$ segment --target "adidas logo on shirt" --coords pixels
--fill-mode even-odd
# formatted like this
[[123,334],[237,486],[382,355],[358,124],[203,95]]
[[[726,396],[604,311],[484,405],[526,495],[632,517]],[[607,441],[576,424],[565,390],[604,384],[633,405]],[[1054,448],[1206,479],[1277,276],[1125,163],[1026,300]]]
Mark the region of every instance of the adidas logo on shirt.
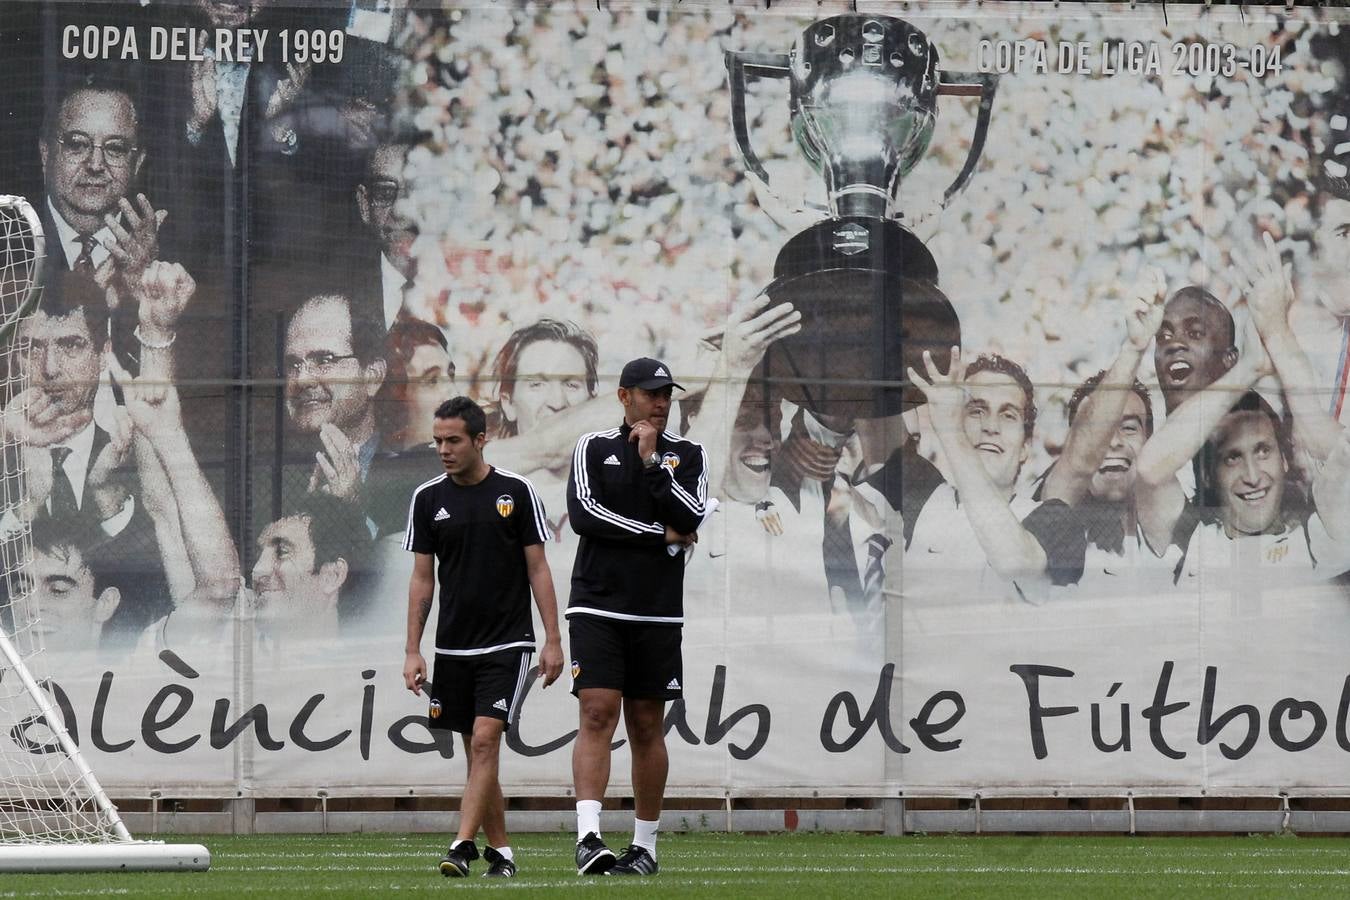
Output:
[[432,519],[435,521],[442,521],[450,518],[450,515],[444,507],[441,507]]
[[677,678],[672,678],[667,687],[668,690],[680,690],[681,686]]
[[503,711],[508,711],[508,707],[504,699],[500,699],[493,704],[493,708]]
[[604,465],[614,465],[616,466],[621,465],[620,461],[615,454],[612,454],[604,460]]

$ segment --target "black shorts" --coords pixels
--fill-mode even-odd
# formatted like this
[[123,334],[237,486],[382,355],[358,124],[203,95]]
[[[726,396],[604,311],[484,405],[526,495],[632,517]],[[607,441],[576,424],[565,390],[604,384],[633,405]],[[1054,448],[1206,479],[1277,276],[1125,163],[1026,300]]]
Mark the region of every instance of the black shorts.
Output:
[[568,618],[571,658],[572,694],[586,688],[603,688],[619,690],[626,698],[674,700],[681,697],[683,679],[681,650],[682,628],[677,625],[631,622],[590,615],[576,615]]
[[464,734],[472,734],[475,717],[489,717],[505,721],[508,729],[515,723],[530,668],[532,649],[508,649],[487,654],[469,656],[437,654],[429,694],[428,724],[430,728],[448,730]]

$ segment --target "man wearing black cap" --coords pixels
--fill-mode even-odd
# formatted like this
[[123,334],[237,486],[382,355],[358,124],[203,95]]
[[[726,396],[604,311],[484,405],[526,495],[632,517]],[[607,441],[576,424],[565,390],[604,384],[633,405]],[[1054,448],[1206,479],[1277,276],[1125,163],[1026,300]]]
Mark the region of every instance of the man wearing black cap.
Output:
[[[621,427],[582,436],[575,449],[568,487],[569,520],[580,538],[573,571],[568,616],[574,692],[580,701],[580,724],[572,758],[578,818],[576,861],[579,874],[656,874],[656,837],[668,767],[664,735],[665,702],[682,697],[681,637],[684,547],[696,541],[696,531],[706,512],[707,461],[703,447],[665,429],[675,383],[667,366],[655,359],[639,358],[624,365],[617,394],[625,414]],[[600,838],[599,815],[610,772],[610,745],[622,710],[632,757],[635,822],[633,843],[617,859]]]

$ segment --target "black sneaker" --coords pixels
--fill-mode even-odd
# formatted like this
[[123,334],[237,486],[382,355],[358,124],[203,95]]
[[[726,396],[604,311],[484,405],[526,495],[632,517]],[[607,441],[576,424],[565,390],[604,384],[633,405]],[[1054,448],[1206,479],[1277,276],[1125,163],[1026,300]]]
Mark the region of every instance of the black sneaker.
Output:
[[606,874],[611,875],[637,875],[641,876],[658,874],[659,869],[656,859],[644,848],[634,845],[629,845]]
[[487,847],[483,852],[483,859],[489,866],[488,870],[483,873],[483,877],[514,877],[516,873],[516,867],[513,861],[505,858],[495,848]]
[[614,853],[607,847],[599,836],[593,832],[587,834],[576,846],[576,863],[578,875],[601,875],[608,871],[615,863]]
[[469,840],[463,842],[448,850],[439,863],[439,869],[442,875],[449,877],[467,877],[469,873],[469,866],[470,862],[479,858],[479,853],[473,841]]

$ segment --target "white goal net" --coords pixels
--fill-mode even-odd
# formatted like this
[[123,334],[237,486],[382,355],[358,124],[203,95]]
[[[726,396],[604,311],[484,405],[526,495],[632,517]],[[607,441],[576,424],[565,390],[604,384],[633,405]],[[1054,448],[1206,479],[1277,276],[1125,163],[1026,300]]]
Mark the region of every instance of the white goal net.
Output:
[[6,524],[0,537],[0,565],[4,565],[0,599],[0,871],[119,869],[205,868],[210,858],[203,846],[134,841],[69,735],[44,686],[48,677],[39,606],[29,570],[33,554],[24,465],[27,344],[20,327],[40,302],[44,243],[40,220],[24,198],[0,195],[0,399],[5,413],[0,420],[0,520]]

